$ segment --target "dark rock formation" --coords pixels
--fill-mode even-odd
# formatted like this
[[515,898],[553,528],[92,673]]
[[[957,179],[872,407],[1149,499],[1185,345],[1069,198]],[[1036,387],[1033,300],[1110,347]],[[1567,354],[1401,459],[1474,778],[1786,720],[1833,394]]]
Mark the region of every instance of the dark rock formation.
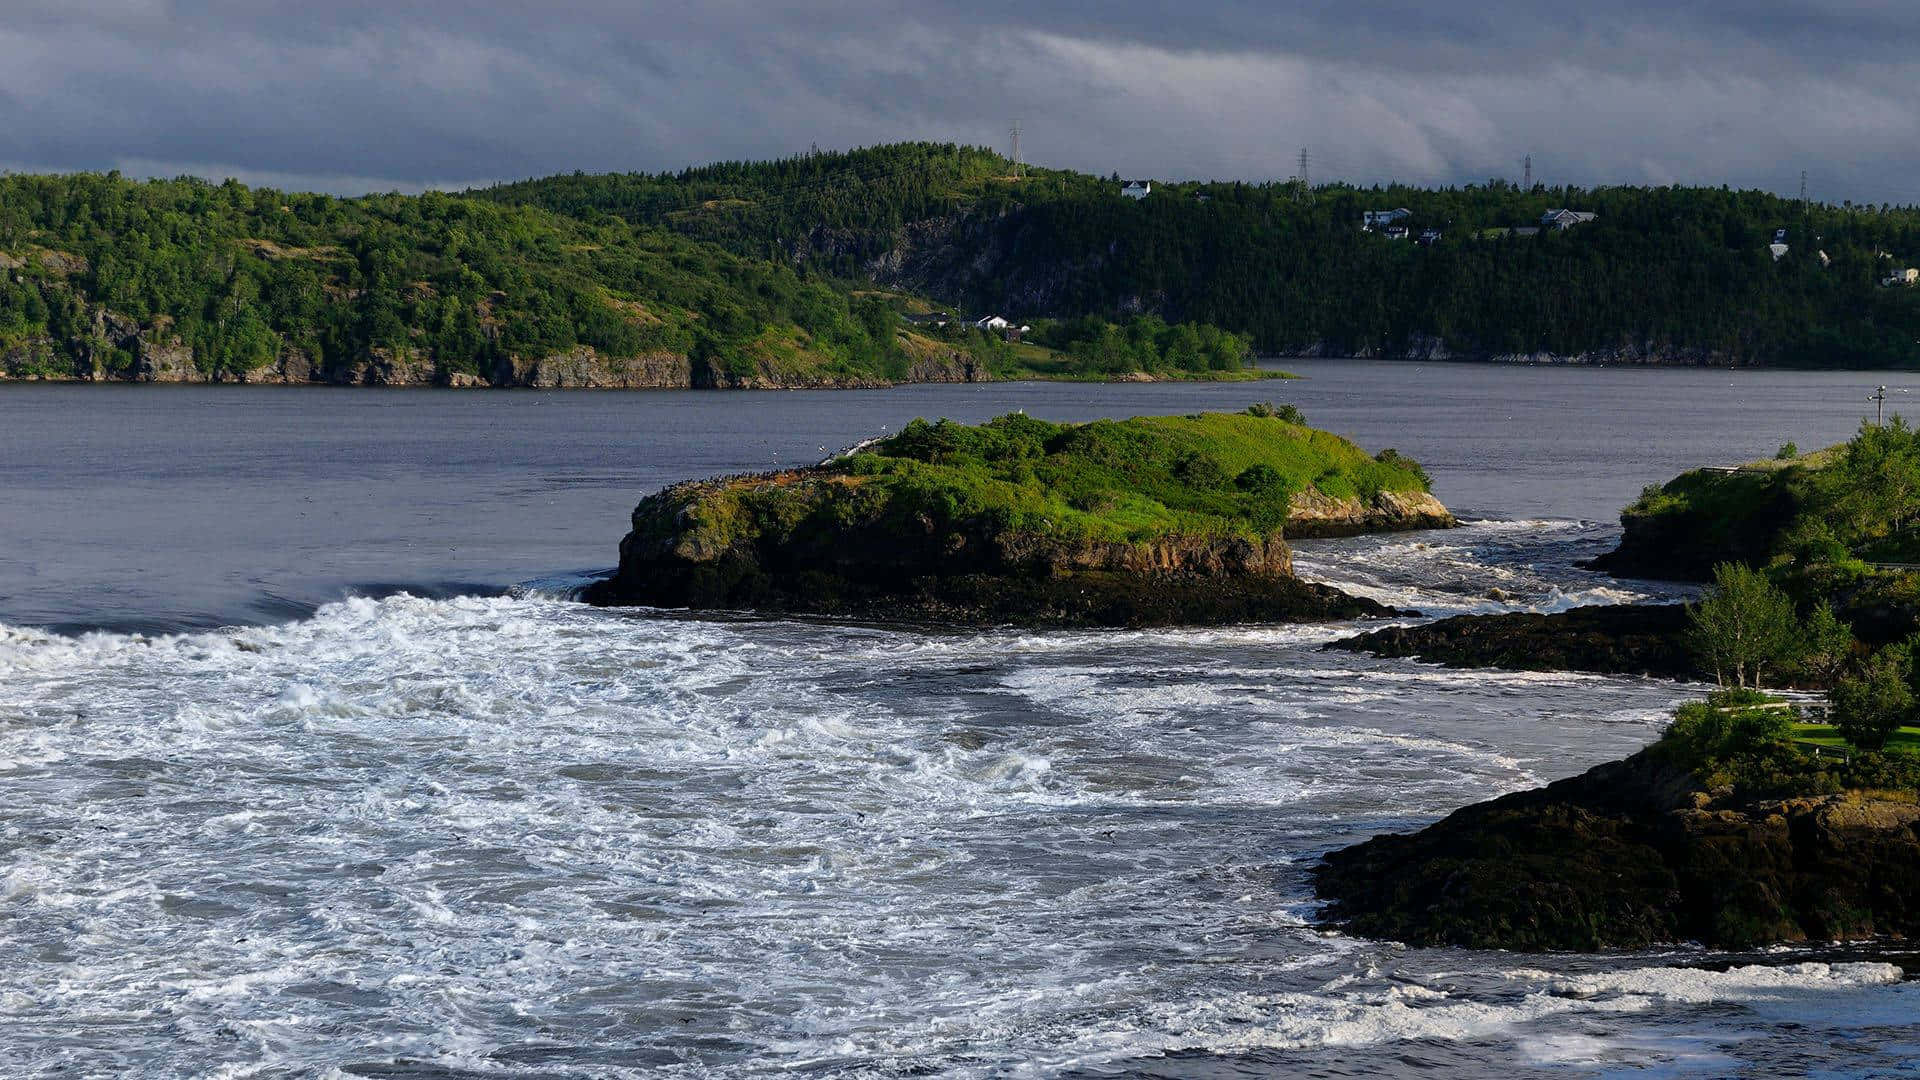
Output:
[[1698,672],[1683,637],[1688,624],[1684,607],[1677,605],[1615,605],[1577,608],[1552,614],[1514,613],[1457,616],[1418,626],[1389,628],[1331,642],[1326,648],[1359,651],[1390,658],[1414,658],[1460,668],[1487,667],[1534,671],[1575,671],[1677,678],[1694,677]]
[[1664,760],[1658,747],[1539,789],[1468,807],[1416,834],[1382,836],[1328,855],[1314,876],[1327,922],[1357,934],[1420,945],[1531,950],[1593,950],[1692,941],[1723,948],[1920,933],[1920,807],[1909,800],[1858,793],[1741,803],[1703,790],[1691,773]]

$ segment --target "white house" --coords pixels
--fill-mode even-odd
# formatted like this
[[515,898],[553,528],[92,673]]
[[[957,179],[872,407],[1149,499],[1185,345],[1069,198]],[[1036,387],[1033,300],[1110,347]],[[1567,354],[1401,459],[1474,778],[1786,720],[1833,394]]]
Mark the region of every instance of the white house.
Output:
[[1768,249],[1774,261],[1778,261],[1789,253],[1790,249],[1789,245],[1781,242],[1773,242],[1768,245]]
[[1124,183],[1120,190],[1121,195],[1137,200],[1145,198],[1153,191],[1151,180],[1129,180]]
[[1549,209],[1542,217],[1540,223],[1544,227],[1549,227],[1564,230],[1574,225],[1597,220],[1597,213],[1573,211],[1566,209]]
[[1911,286],[1920,285],[1920,268],[1906,268],[1902,270],[1896,270],[1882,281],[1883,286]]
[[1024,333],[1032,331],[1030,325],[1016,324],[996,314],[987,316],[974,322],[974,326],[979,329],[998,333],[1010,340],[1018,340]]
[[1386,210],[1373,210],[1363,211],[1363,230],[1370,231],[1377,227],[1384,227],[1411,216],[1411,211],[1405,208],[1397,208]]
[[1390,225],[1384,231],[1385,237],[1390,240],[1405,240],[1409,235],[1409,230],[1406,226],[1400,225]]

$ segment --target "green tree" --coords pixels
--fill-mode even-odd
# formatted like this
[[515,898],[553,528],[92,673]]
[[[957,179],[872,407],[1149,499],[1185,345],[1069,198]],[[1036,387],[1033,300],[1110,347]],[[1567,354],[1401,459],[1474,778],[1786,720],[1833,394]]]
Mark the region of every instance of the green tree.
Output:
[[1803,644],[1791,600],[1761,572],[1738,563],[1723,563],[1716,567],[1714,589],[1705,600],[1689,606],[1689,642],[1703,664],[1714,672],[1721,686],[1759,687],[1768,668],[1789,665],[1796,659]]
[[1830,604],[1821,603],[1816,605],[1802,624],[1799,669],[1813,682],[1820,685],[1832,686],[1851,663],[1856,643],[1851,627],[1837,616]]
[[1881,650],[1868,660],[1857,674],[1841,680],[1830,693],[1833,725],[1847,742],[1862,750],[1879,750],[1913,711],[1914,699],[1908,684],[1911,662],[1905,648],[1889,648]]

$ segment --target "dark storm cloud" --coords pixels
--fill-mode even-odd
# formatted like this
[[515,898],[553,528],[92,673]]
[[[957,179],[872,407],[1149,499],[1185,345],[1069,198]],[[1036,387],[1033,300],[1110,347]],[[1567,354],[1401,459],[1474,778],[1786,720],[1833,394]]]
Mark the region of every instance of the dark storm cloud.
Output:
[[1577,13],[1540,3],[1379,0],[1285,4],[1222,0],[1158,3],[881,2],[648,4],[593,0],[427,4],[251,0],[13,0],[0,27],[0,165],[13,168],[190,172],[338,191],[449,185],[573,170],[674,168],[715,158],[758,157],[916,137],[1004,145],[1007,124],[1021,118],[1029,157],[1042,163],[1169,177],[1263,178],[1289,175],[1306,145],[1316,179],[1455,181],[1516,174],[1525,153],[1547,181],[1706,182],[1791,189],[1805,168],[1818,196],[1920,201],[1920,23],[1910,1],[1849,0],[1667,4],[1622,0]]

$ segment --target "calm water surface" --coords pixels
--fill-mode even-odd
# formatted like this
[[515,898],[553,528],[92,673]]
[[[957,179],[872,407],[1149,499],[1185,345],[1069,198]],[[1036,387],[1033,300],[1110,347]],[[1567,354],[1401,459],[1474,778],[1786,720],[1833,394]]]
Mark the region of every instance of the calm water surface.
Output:
[[1307,381],[1258,385],[916,387],[877,393],[479,393],[127,387],[0,387],[0,922],[0,1054],[9,1076],[673,1076],[1910,1075],[1920,1047],[1904,958],[1840,951],[1568,957],[1420,950],[1312,931],[1307,869],[1327,849],[1583,769],[1645,744],[1687,687],[1635,679],[1453,671],[1318,651],[1348,626],[1102,633],[908,633],[883,627],[594,611],[561,599],[568,576],[609,566],[633,500],[672,479],[803,461],[919,415],[975,420],[1013,409],[1070,419],[1297,401],[1315,423],[1422,459],[1444,500],[1475,520],[1460,531],[1303,544],[1302,572],[1434,613],[1674,596],[1658,584],[1602,581],[1574,564],[1610,544],[1618,506],[1681,468],[1841,440],[1858,422],[1872,378],[1837,376],[1297,362]]

